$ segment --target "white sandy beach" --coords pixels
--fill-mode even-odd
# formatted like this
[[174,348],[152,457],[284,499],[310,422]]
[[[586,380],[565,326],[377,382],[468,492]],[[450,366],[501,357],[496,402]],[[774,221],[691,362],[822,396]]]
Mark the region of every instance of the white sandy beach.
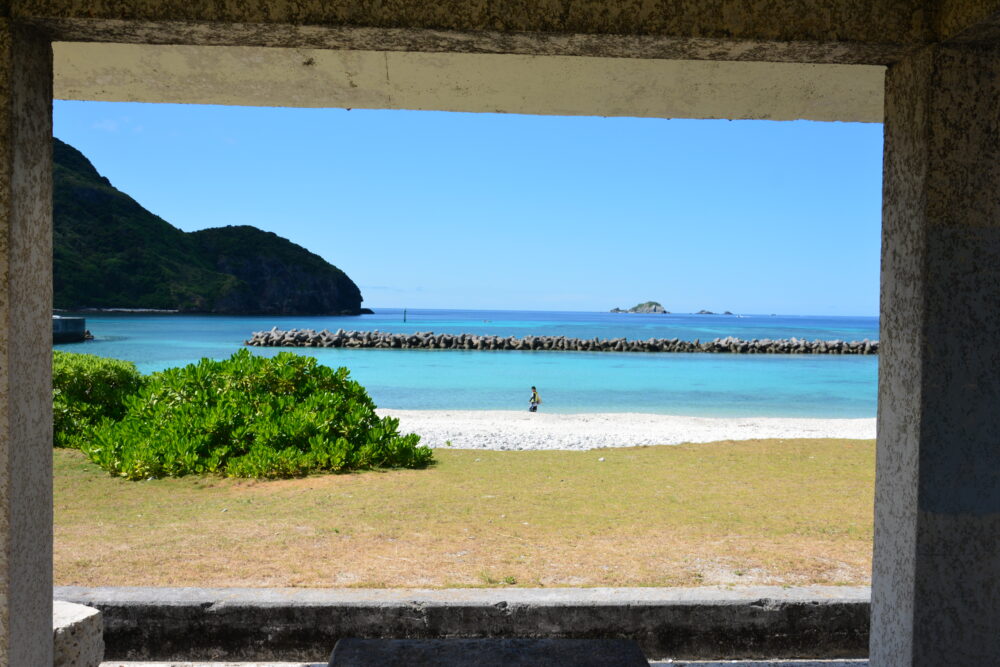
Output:
[[632,413],[562,414],[520,411],[429,411],[380,409],[378,414],[394,416],[400,420],[400,432],[422,435],[422,443],[433,448],[445,447],[448,440],[455,449],[523,450],[584,450],[605,447],[625,447],[645,445],[662,445],[765,438],[826,438],[875,439],[875,418],[847,419],[776,418],[711,418]]

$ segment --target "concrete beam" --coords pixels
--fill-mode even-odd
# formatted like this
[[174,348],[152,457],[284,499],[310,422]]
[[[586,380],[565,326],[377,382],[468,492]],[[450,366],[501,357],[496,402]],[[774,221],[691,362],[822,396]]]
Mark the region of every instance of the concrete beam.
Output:
[[161,660],[326,660],[339,638],[614,638],[635,639],[649,658],[822,657],[863,657],[866,651],[868,624],[868,589],[843,587],[773,587],[665,589],[455,589],[451,590],[78,588],[58,587],[56,598],[99,608],[104,616],[106,659]]
[[51,137],[51,51],[48,41],[34,32],[0,18],[0,665],[52,665],[52,412],[51,379],[52,238]]
[[886,93],[879,401],[874,550],[871,659],[874,665],[912,666],[997,664],[1000,650],[1000,409],[1000,179],[1000,48],[934,46],[892,67],[887,74]]
[[745,60],[817,63],[886,64],[932,38],[933,4],[924,0],[783,0],[779,2],[734,2],[730,0],[658,0],[643,3],[597,0],[583,2],[504,0],[401,0],[364,4],[349,0],[279,0],[244,2],[191,2],[187,0],[149,0],[125,3],[111,0],[11,0],[11,16],[45,28],[53,41],[100,41],[132,43],[323,48],[384,51],[457,52],[678,59]]
[[875,66],[819,65],[779,63],[686,61],[613,58],[444,53],[440,54],[249,47],[166,46],[65,42],[55,44],[55,97],[62,99],[219,104],[235,105],[447,110],[451,111],[684,118],[746,118],[784,120],[799,119],[877,122],[881,121],[884,68]]
[[1000,36],[1000,0],[940,0],[933,24],[936,41],[944,42],[984,43],[997,41]]

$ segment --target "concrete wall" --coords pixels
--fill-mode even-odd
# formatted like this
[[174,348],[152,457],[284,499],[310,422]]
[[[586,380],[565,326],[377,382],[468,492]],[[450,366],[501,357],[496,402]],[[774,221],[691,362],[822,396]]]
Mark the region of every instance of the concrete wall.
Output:
[[52,333],[53,343],[79,342],[85,340],[86,330],[86,322],[85,318],[79,317],[52,317]]
[[51,604],[52,568],[52,422],[50,326],[52,306],[51,183],[51,53],[47,39],[31,30],[0,19],[0,665],[47,665],[52,663]]
[[116,51],[64,50],[59,94],[92,98],[450,109],[545,113],[877,120],[879,67],[890,66],[887,108],[881,400],[878,476],[873,664],[996,664],[1000,600],[996,587],[997,489],[997,360],[1000,242],[997,238],[998,145],[996,48],[1000,41],[1000,0],[653,0],[649,2],[524,0],[248,0],[237,2],[186,0],[11,0],[0,3],[0,665],[51,665],[51,391],[48,328],[51,309],[51,41],[158,45]]
[[887,85],[881,340],[873,593],[873,665],[979,665],[1000,663],[1000,364],[1000,113],[1000,48],[965,46],[929,48],[890,68]]
[[324,660],[338,639],[346,637],[377,638],[623,638],[636,640],[649,658],[778,657],[864,657],[868,645],[869,590],[846,587],[763,587],[672,589],[534,589],[378,590],[96,588],[57,587],[56,597],[102,610],[107,658],[146,660]]
[[[192,2],[188,0],[11,0],[13,17],[46,28],[56,41],[255,46],[418,52],[459,52],[730,61],[889,64],[914,48],[935,40],[939,2],[925,0],[657,0],[650,2],[595,0],[568,2],[558,0],[397,0],[365,4],[350,0],[254,0],[243,2]],[[995,2],[978,0],[977,11],[952,11],[947,18],[947,28],[955,32],[980,21]]]

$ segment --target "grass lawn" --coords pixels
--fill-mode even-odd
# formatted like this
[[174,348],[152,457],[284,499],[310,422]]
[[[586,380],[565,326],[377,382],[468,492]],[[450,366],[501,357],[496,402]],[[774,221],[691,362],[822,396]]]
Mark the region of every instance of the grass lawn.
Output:
[[873,518],[874,441],[830,440],[760,440],[575,452],[436,450],[437,464],[428,469],[317,476],[291,480],[260,482],[204,477],[128,482],[110,477],[74,450],[55,450],[55,581],[60,585],[392,587],[541,586],[683,586],[717,584],[869,584]]

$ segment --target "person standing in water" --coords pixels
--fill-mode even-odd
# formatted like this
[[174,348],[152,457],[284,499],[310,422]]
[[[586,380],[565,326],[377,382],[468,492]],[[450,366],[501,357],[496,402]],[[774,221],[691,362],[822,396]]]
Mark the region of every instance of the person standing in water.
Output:
[[536,412],[538,405],[542,402],[535,386],[532,386],[531,389],[532,392],[529,404],[529,412]]

